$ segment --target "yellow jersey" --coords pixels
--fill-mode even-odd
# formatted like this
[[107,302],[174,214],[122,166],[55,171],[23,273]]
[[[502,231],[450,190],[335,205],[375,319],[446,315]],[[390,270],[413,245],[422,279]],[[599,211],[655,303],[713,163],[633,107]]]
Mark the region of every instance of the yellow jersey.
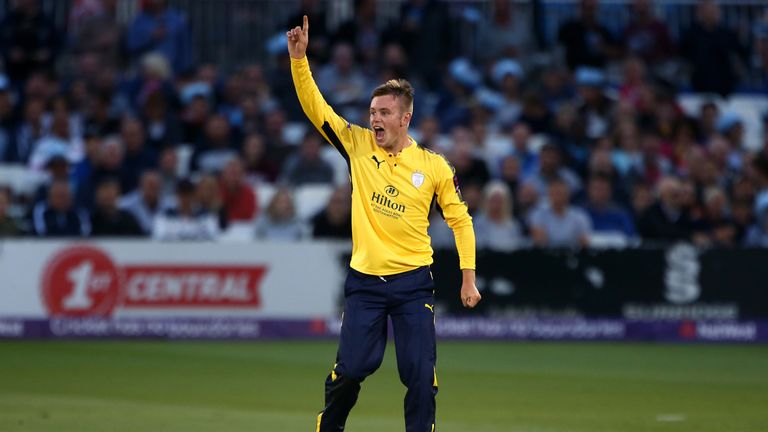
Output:
[[306,115],[328,142],[338,150],[347,162],[352,186],[352,225],[353,247],[350,267],[358,271],[369,275],[384,276],[400,273],[431,264],[433,252],[427,231],[432,203],[436,201],[444,219],[453,231],[460,259],[460,269],[475,269],[475,239],[471,217],[461,196],[453,168],[443,156],[419,146],[414,140],[398,154],[389,154],[376,144],[373,131],[350,123],[337,115],[324,99],[312,77],[306,56],[301,59],[291,59],[291,70],[298,97]]

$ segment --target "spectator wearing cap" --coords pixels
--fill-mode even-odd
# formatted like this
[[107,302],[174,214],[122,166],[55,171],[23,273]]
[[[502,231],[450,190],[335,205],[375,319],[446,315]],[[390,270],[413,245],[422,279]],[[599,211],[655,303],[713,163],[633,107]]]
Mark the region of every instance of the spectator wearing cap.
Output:
[[40,202],[35,205],[32,212],[32,226],[34,234],[40,237],[83,237],[89,235],[91,230],[90,217],[86,211],[73,205],[73,196],[68,182],[64,180],[55,180],[49,187],[47,201]]
[[7,13],[0,23],[0,44],[5,71],[13,82],[24,82],[33,71],[51,71],[53,67],[60,45],[60,37],[51,19],[44,15],[40,6],[40,0],[22,0],[13,2],[13,9]]
[[91,213],[91,222],[92,230],[91,235],[97,237],[130,237],[141,236],[143,233],[141,228],[134,216],[128,211],[118,207],[118,201],[121,194],[120,183],[118,179],[114,178],[110,179],[108,178],[101,181],[96,188],[95,205],[94,209]]
[[550,181],[547,189],[548,205],[538,207],[531,212],[528,218],[528,223],[534,245],[540,247],[573,248],[587,246],[592,229],[589,217],[585,211],[569,204],[570,196],[568,184],[561,179],[555,178]]
[[715,93],[725,97],[733,92],[738,82],[737,63],[746,61],[748,52],[739,39],[738,35],[732,30],[723,25],[721,9],[717,1],[713,0],[700,0],[696,8],[696,19],[689,29],[683,34],[680,46],[680,51],[689,64],[691,72],[691,82],[694,92]]
[[0,186],[0,238],[5,237],[13,237],[21,234],[19,223],[10,213],[10,209],[12,202],[12,193],[10,188],[4,186]]
[[134,18],[126,34],[126,47],[128,52],[132,57],[136,58],[148,52],[155,51],[161,53],[168,59],[176,74],[189,71],[194,66],[194,50],[192,37],[185,14],[167,6],[167,0],[144,0],[142,11]]
[[524,77],[523,69],[517,61],[512,59],[507,58],[499,60],[493,67],[491,74],[495,85],[498,88],[503,101],[501,105],[496,111],[493,121],[495,125],[503,127],[509,127],[515,123],[520,117],[522,110],[519,87]]
[[307,131],[297,152],[288,157],[283,167],[279,178],[281,183],[296,187],[311,184],[329,184],[333,183],[334,173],[332,166],[321,157],[321,152],[322,144],[321,137],[314,131]]
[[186,179],[181,179],[177,185],[176,190],[176,205],[161,212],[155,219],[152,234],[152,239],[166,241],[189,241],[214,240],[219,236],[220,230],[217,216],[205,211],[196,196],[196,188],[194,183]]
[[6,75],[0,73],[0,163],[10,161],[15,158],[16,148],[16,134],[17,120],[15,114],[15,101],[10,86],[10,82]]
[[474,226],[476,234],[478,248],[504,252],[510,251],[522,246],[525,240],[519,225],[513,216],[513,203],[511,193],[507,185],[503,182],[497,180],[487,184],[483,191],[483,203],[480,212],[474,219]]
[[606,65],[607,60],[616,54],[616,44],[612,34],[598,19],[597,15],[599,4],[599,0],[579,0],[579,16],[562,24],[558,30],[558,42],[564,47],[566,63],[571,70],[575,70],[578,66],[602,67]]
[[242,161],[238,158],[233,158],[224,167],[221,173],[219,184],[219,189],[223,208],[228,222],[245,222],[254,220],[258,212],[258,203],[255,192],[253,187],[245,181],[245,175]]

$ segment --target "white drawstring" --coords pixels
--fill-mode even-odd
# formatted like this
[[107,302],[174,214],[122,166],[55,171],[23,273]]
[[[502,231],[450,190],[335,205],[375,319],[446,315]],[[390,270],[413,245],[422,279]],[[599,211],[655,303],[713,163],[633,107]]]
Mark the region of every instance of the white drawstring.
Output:
[[379,277],[382,281],[386,283],[387,281],[383,276],[379,276]]

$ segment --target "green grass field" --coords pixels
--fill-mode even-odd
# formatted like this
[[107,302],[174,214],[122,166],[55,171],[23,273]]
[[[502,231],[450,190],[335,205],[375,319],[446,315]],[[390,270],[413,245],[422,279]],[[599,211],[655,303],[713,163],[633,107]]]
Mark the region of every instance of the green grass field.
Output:
[[[183,342],[0,342],[0,431],[70,431],[74,432],[169,431],[250,431],[314,431],[316,414],[322,405],[323,381],[335,354],[334,342],[214,343]],[[713,432],[768,431],[768,347],[682,345],[505,343],[441,342],[439,349],[438,432],[599,432],[680,431]],[[351,432],[390,432],[403,430],[402,401],[404,390],[397,377],[392,345],[381,369],[364,383],[360,399],[346,427]]]

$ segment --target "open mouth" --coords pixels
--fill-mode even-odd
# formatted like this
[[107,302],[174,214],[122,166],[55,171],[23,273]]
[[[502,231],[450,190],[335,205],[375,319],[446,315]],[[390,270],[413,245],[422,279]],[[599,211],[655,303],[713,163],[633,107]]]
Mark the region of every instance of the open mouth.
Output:
[[380,126],[374,126],[373,129],[375,136],[376,140],[379,141],[383,140],[385,132],[383,128]]

